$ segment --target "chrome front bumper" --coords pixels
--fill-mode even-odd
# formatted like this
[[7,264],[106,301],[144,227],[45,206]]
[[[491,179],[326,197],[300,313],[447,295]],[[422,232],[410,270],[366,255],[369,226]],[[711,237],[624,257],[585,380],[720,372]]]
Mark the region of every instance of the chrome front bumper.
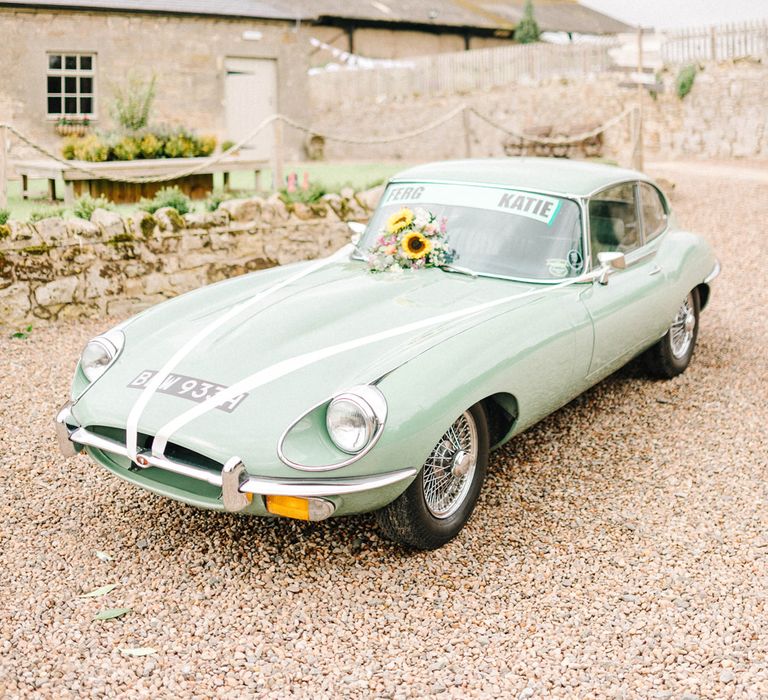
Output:
[[[222,487],[222,501],[226,510],[233,512],[240,511],[247,507],[253,495],[288,496],[312,499],[358,493],[392,485],[414,477],[418,470],[411,468],[367,477],[279,479],[249,475],[239,457],[232,457],[223,467],[219,474],[181,461],[155,456],[148,450],[140,450],[132,468],[140,470],[154,467]],[[61,451],[65,456],[73,456],[83,451],[84,447],[90,447],[109,453],[129,458],[126,444],[101,436],[78,426],[71,411],[73,403],[69,402],[60,409],[55,419],[58,440]],[[332,514],[332,509],[325,518]]]

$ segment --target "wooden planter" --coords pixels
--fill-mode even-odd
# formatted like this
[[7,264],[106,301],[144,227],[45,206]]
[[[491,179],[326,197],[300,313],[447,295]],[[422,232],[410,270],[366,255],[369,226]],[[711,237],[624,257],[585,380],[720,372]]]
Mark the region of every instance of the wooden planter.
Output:
[[56,130],[57,134],[64,137],[76,136],[80,137],[84,136],[90,131],[90,124],[56,124]]

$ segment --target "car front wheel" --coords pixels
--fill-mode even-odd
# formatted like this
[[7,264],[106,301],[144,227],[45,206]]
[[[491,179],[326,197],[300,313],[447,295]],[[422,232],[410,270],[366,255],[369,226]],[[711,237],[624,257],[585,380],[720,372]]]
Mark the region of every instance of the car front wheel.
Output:
[[700,305],[698,290],[694,289],[688,295],[678,310],[674,319],[666,334],[653,346],[645,353],[646,366],[652,375],[661,378],[672,378],[682,373],[688,366],[692,357],[698,333]]
[[436,549],[455,537],[470,518],[485,478],[489,451],[489,436],[486,415],[479,402],[460,415],[438,441],[424,464],[420,473],[404,493],[397,499],[376,513],[379,528],[389,539],[419,549]]

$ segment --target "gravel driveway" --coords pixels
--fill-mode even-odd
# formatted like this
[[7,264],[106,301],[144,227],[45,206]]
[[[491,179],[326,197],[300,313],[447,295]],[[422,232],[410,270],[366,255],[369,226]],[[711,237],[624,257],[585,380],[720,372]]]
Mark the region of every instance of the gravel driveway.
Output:
[[[761,181],[677,172],[673,200],[680,220],[713,241],[725,268],[703,317],[697,352],[690,370],[672,382],[649,382],[636,364],[627,367],[494,454],[476,515],[457,540],[436,553],[405,552],[378,537],[371,516],[310,525],[283,520],[248,519],[197,511],[128,486],[82,457],[66,461],[57,452],[51,418],[64,396],[80,347],[104,322],[84,322],[35,327],[27,340],[0,339],[0,445],[0,697],[212,697],[465,696],[617,698],[755,698],[768,696],[768,437],[768,272],[768,187]],[[94,615],[105,608],[132,608],[123,618],[94,622]],[[119,585],[103,597],[83,598],[79,594],[112,582]],[[155,648],[153,656],[129,656],[120,649]]]

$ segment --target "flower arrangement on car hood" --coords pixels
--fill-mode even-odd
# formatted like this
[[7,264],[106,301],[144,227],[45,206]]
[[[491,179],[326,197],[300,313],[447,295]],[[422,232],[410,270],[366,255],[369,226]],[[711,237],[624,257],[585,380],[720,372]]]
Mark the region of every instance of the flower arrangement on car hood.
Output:
[[393,271],[401,269],[416,269],[430,267],[437,267],[451,263],[455,253],[446,245],[447,221],[443,216],[438,223],[436,215],[421,208],[413,210],[406,207],[389,217],[385,228],[378,237],[368,256],[369,269],[374,272]]

